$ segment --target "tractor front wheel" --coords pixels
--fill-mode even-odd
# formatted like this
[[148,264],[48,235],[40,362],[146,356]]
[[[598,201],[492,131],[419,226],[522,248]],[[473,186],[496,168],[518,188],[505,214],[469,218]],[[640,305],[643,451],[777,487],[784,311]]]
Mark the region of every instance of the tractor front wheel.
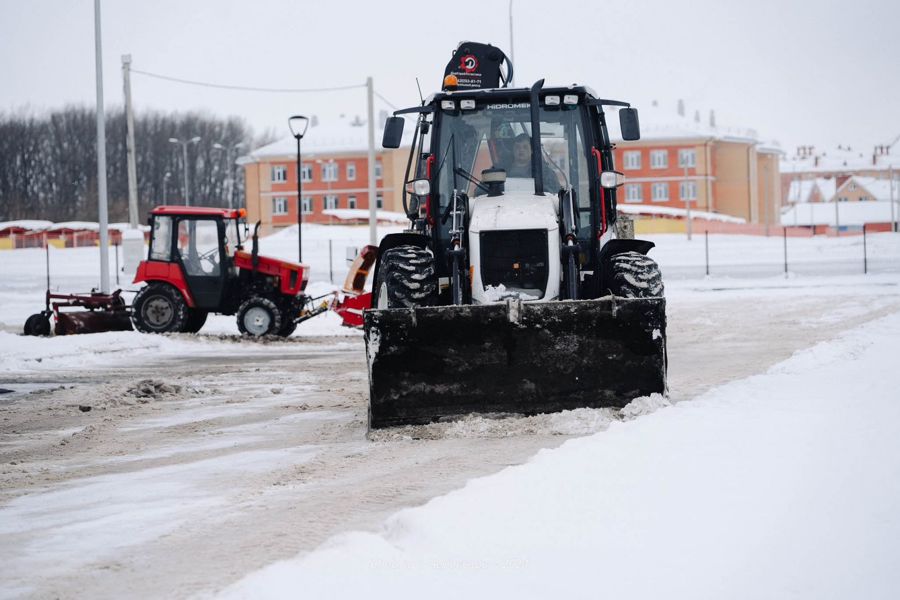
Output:
[[434,265],[434,257],[428,250],[414,246],[400,246],[386,251],[381,257],[378,269],[378,280],[373,291],[376,295],[376,305],[377,309],[406,308],[431,305],[435,303],[438,288]]
[[237,315],[237,324],[241,333],[249,336],[258,337],[277,334],[282,330],[282,314],[277,305],[270,299],[260,296],[252,296],[240,305]]
[[139,331],[146,333],[172,333],[184,331],[189,319],[189,308],[180,292],[169,285],[162,283],[151,283],[138,292],[134,299],[132,307],[132,320],[135,328]]
[[604,275],[607,281],[605,288],[615,296],[627,298],[648,298],[664,296],[664,287],[660,270],[656,262],[647,256],[633,251],[629,251],[613,255],[607,259],[604,269]]

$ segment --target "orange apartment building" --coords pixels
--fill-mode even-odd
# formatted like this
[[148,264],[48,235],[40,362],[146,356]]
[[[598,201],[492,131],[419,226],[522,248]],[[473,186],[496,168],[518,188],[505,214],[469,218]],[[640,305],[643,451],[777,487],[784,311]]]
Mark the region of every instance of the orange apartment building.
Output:
[[667,115],[656,105],[647,109],[641,107],[642,139],[635,142],[618,141],[615,153],[615,167],[626,175],[626,182],[619,195],[620,204],[645,206],[648,216],[656,206],[686,209],[689,202],[691,210],[722,214],[742,219],[748,223],[775,224],[779,222],[782,193],[780,182],[779,160],[781,152],[777,147],[761,144],[753,131],[737,131],[717,127],[711,115],[709,124],[700,123],[699,113],[691,119],[675,111]]
[[[351,223],[367,221],[370,202],[368,186],[368,135],[364,120],[343,118],[334,123],[321,125],[312,121],[302,141],[302,206],[304,222],[323,224]],[[261,232],[265,234],[297,223],[297,186],[296,139],[288,136],[273,143],[254,150],[237,161],[244,167],[245,183],[245,203],[249,222],[261,221]],[[376,127],[376,204],[382,219],[406,221],[402,211],[401,188],[409,147],[392,150],[381,149],[380,144],[383,128]]]

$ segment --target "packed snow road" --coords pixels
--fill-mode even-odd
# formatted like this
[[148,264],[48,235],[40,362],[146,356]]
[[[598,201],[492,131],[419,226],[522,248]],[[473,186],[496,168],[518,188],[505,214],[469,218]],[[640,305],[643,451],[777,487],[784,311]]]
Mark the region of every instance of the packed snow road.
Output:
[[[14,391],[0,396],[0,596],[61,597],[183,596],[212,594],[267,564],[313,549],[338,532],[375,529],[392,513],[462,486],[467,480],[528,461],[539,449],[558,446],[567,439],[604,429],[617,415],[610,411],[584,411],[525,419],[470,419],[455,423],[388,430],[366,439],[366,370],[361,336],[304,335],[303,328],[285,342],[248,342],[229,335],[142,336],[136,333],[113,333],[73,338],[29,339],[1,332],[0,387]],[[798,280],[677,282],[669,286],[669,344],[671,401],[687,400],[714,386],[761,371],[801,349],[863,323],[900,310],[900,283],[894,276]],[[632,407],[631,416],[652,410],[662,401],[655,398]]]

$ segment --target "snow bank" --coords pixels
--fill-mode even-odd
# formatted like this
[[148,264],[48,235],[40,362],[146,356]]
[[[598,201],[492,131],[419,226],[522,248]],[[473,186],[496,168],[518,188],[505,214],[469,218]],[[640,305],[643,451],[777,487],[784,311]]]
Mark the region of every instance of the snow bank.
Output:
[[249,598],[311,597],[420,598],[495,597],[760,598],[890,598],[900,585],[900,516],[900,407],[892,374],[900,344],[900,314],[894,314],[798,354],[761,375],[725,385],[693,401],[664,408],[640,419],[612,423],[607,431],[538,454],[530,463],[470,482],[462,489],[392,516],[378,533],[353,533],[337,536],[311,554],[271,565],[224,591],[223,598]]

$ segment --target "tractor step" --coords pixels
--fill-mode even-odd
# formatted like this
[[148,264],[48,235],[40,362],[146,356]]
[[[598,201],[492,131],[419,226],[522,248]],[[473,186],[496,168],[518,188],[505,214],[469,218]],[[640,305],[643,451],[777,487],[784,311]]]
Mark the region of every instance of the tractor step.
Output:
[[579,408],[622,407],[636,397],[666,392],[665,298],[628,299],[609,296],[594,300],[535,302],[508,301],[502,304],[374,310],[363,313],[370,386],[369,428],[425,423],[472,413],[516,413],[530,415]]

